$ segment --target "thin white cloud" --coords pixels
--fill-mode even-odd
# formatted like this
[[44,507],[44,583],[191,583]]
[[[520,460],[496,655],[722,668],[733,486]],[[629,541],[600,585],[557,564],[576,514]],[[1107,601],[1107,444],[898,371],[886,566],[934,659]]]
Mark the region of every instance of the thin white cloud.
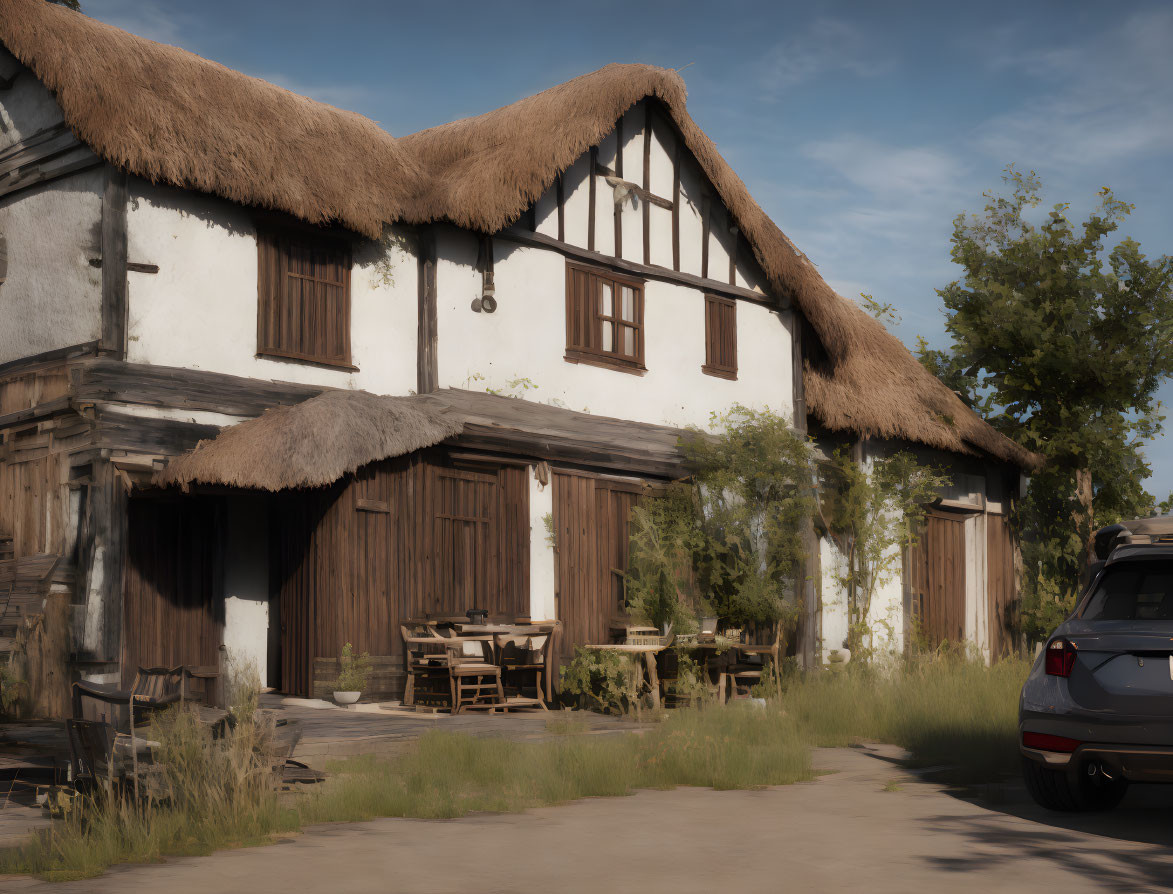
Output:
[[838,176],[876,196],[907,196],[922,199],[927,196],[954,194],[965,174],[965,166],[955,155],[941,148],[929,146],[892,146],[860,135],[846,135],[830,140],[810,142],[801,148],[807,158],[831,168]]
[[1023,92],[1033,97],[1006,113],[991,118],[975,127],[975,146],[997,159],[1025,164],[1087,169],[1173,151],[1173,56],[1167,49],[1173,42],[1173,9],[1164,8],[1133,14],[1114,30],[1098,35],[1095,44],[1059,46],[999,55],[991,65],[1018,72],[1025,81]]
[[833,18],[817,18],[806,28],[776,44],[759,63],[759,81],[767,93],[777,93],[830,73],[845,72],[862,77],[872,77],[889,70],[893,63],[891,56],[877,52],[875,41],[863,30],[853,23]]

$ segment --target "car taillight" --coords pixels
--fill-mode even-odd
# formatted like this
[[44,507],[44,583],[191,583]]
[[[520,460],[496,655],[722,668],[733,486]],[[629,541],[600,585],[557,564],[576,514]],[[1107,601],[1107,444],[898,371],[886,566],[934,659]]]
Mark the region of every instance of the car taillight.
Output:
[[1045,656],[1045,674],[1069,678],[1076,659],[1076,647],[1066,639],[1058,638],[1049,643]]
[[1024,747],[1054,752],[1071,753],[1083,743],[1079,741],[1066,737],[1034,732],[1022,732],[1022,743]]

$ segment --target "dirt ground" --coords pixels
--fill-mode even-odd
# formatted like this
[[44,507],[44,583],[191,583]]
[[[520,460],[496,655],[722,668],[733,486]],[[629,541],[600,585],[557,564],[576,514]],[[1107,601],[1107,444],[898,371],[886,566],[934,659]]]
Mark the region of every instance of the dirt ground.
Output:
[[451,821],[383,820],[354,825],[318,826],[276,845],[112,870],[100,879],[49,886],[26,878],[0,878],[0,891],[50,891],[60,894],[267,892],[410,892],[627,892],[793,891],[935,892],[1060,890],[1064,892],[1173,890],[1173,793],[1169,787],[1134,789],[1118,812],[1098,816],[1062,817],[1034,807],[1017,786],[990,790],[975,801],[921,780],[893,764],[886,750],[835,749],[818,752],[816,765],[831,772],[814,782],[755,792],[719,792],[695,789],[641,793],[628,798],[592,800],[510,816],[480,816]]

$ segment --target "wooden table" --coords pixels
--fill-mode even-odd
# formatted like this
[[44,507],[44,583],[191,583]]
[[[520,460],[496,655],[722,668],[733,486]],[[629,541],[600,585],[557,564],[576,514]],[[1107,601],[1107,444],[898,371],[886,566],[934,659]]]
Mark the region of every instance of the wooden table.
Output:
[[607,651],[638,655],[642,655],[646,674],[652,695],[653,707],[658,709],[661,705],[660,686],[656,664],[656,655],[669,647],[664,645],[599,644],[597,645],[587,645],[582,648],[593,651]]
[[[541,621],[522,624],[506,623],[472,623],[467,618],[453,617],[444,618],[410,619],[403,622],[406,626],[450,627],[461,637],[477,636],[487,640],[499,635],[534,636],[547,636],[551,638],[546,647],[544,675],[545,681],[545,699],[548,704],[553,702],[552,680],[556,649],[553,639],[561,625],[559,621]],[[452,641],[453,637],[445,637],[448,641]]]

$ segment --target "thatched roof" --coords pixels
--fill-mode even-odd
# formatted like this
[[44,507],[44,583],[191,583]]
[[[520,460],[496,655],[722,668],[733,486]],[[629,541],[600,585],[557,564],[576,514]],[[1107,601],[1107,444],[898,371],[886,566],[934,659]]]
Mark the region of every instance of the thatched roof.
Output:
[[0,0],[0,42],[51,90],[71,131],[105,160],[149,180],[211,193],[243,204],[283,211],[315,224],[336,222],[373,238],[380,236],[384,222],[397,218],[419,179],[415,162],[383,128],[359,114],[330,107],[177,48],[150,41],[45,0]]
[[207,192],[248,205],[278,209],[313,223],[337,222],[369,237],[379,236],[384,223],[446,221],[490,233],[514,222],[566,167],[613,129],[620,115],[647,96],[660,100],[724,203],[730,208],[775,293],[790,296],[809,322],[827,356],[806,365],[807,408],[827,429],[871,437],[903,439],[957,452],[987,454],[1027,468],[1038,458],[992,429],[914,359],[902,343],[851,302],[839,297],[752,198],[745,186],[687,112],[685,84],[676,72],[647,65],[612,65],[478,117],[453,122],[396,140],[367,118],[321,104],[176,48],[148,41],[43,0],[0,0],[0,41],[55,94],[70,129],[104,159],[147,179]]
[[775,293],[792,296],[828,354],[825,363],[807,365],[805,379],[809,411],[828,429],[872,437],[904,439],[951,451],[986,453],[1021,466],[1032,466],[1037,458],[987,424],[914,359],[902,343],[856,305],[836,294],[750,195],[748,189],[686,110],[686,88],[677,72],[646,65],[610,65],[494,111],[402,137],[398,142],[417,156],[426,173],[426,189],[416,198],[414,213],[422,219],[441,219],[490,233],[512,223],[574,161],[613,130],[618,117],[644,98],[653,97],[661,102],[724,204],[731,210]]
[[363,391],[331,390],[291,406],[270,409],[257,418],[225,428],[218,436],[175,458],[154,476],[154,485],[188,488],[195,483],[272,491],[327,485],[368,463],[413,452],[438,443],[463,431],[463,421],[458,415],[420,402],[418,398],[377,396]]

